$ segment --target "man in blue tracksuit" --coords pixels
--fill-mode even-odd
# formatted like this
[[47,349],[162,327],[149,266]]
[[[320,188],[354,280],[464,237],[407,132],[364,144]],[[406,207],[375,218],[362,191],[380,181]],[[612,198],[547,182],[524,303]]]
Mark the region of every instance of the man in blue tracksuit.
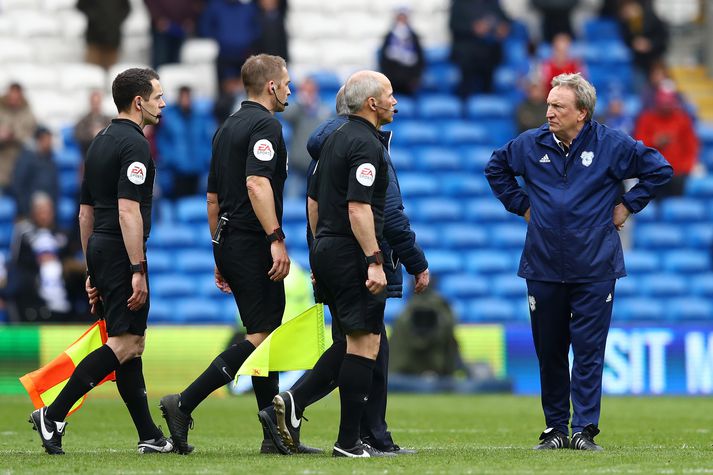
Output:
[[[416,243],[415,234],[410,227],[410,221],[404,210],[401,194],[395,170],[389,156],[389,146],[392,132],[379,131],[384,148],[384,155],[388,168],[389,181],[384,212],[384,241],[379,243],[384,259],[384,269],[387,279],[387,298],[401,298],[403,284],[402,263],[408,273],[415,277],[414,292],[419,293],[426,289],[430,279],[427,260],[420,246]],[[371,390],[361,423],[361,440],[380,451],[401,454],[415,453],[394,443],[385,420],[387,401],[389,347],[385,329],[382,325],[380,346],[374,369]],[[308,182],[317,165],[322,147],[329,136],[338,128],[347,122],[348,109],[344,97],[344,86],[337,95],[337,116],[322,123],[311,136],[307,144],[308,152],[313,159],[308,172]],[[326,395],[336,388],[336,380],[322,391],[313,395],[308,405],[312,404]],[[344,340],[344,335],[339,334],[336,325],[332,327],[334,340]],[[311,248],[313,237],[307,225],[307,240]],[[292,390],[296,389],[304,379],[304,376],[293,386]],[[316,288],[316,300],[320,300],[319,292]]]
[[[672,168],[661,154],[620,132],[591,120],[597,96],[593,86],[578,73],[554,77],[548,99],[547,124],[525,132],[494,153],[485,169],[485,174],[495,195],[509,211],[524,217],[528,224],[527,236],[518,272],[527,282],[533,339],[540,366],[541,396],[547,427],[535,449],[572,448],[582,450],[602,450],[593,440],[598,433],[604,354],[613,305],[615,280],[626,275],[621,244],[617,231],[621,229],[629,215],[640,211],[655,195],[656,190],[671,179]],[[639,178],[638,184],[622,195],[621,181],[630,178]],[[570,343],[575,355],[570,379],[568,355]],[[569,441],[570,396],[573,410],[571,423],[572,437]],[[515,176],[524,178],[524,189],[518,185]]]

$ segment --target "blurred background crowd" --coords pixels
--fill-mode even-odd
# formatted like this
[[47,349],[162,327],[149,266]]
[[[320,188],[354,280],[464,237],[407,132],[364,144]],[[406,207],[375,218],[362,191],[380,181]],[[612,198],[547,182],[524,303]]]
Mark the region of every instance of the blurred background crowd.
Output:
[[[429,260],[439,304],[427,314],[423,301],[388,301],[387,322],[401,313],[415,315],[419,329],[437,324],[444,300],[452,309],[445,321],[474,322],[528,322],[525,284],[515,274],[525,235],[525,222],[507,213],[492,196],[482,171],[493,150],[524,130],[543,125],[550,79],[561,73],[581,71],[598,88],[597,120],[660,150],[674,167],[676,177],[660,197],[635,218],[623,236],[629,276],[618,283],[614,320],[690,321],[708,318],[713,311],[713,277],[710,255],[713,236],[713,162],[713,53],[705,48],[713,43],[713,2],[697,0],[279,0],[0,0],[0,221],[0,322],[38,322],[89,321],[84,290],[84,270],[76,220],[82,158],[92,138],[116,113],[109,90],[114,76],[128,67],[150,65],[159,72],[168,105],[159,126],[145,129],[158,167],[153,225],[148,254],[152,290],[151,320],[164,323],[235,323],[234,303],[214,289],[211,243],[206,221],[205,190],[212,134],[225,118],[239,108],[245,96],[239,74],[242,63],[251,53],[275,53],[287,59],[294,89],[287,111],[281,115],[290,158],[283,225],[292,261],[307,269],[303,186],[309,158],[304,145],[317,124],[334,114],[334,94],[352,71],[369,68],[381,70],[391,79],[398,101],[391,152],[409,217]],[[310,283],[305,273],[295,272],[288,287],[304,294]]]

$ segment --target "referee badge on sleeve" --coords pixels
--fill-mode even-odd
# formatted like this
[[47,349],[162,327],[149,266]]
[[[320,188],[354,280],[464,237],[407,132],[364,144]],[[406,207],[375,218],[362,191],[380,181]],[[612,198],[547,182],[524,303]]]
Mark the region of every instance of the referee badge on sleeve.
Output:
[[376,171],[374,166],[369,163],[364,163],[357,168],[356,173],[356,179],[361,185],[369,187],[372,186],[375,180],[375,175]]
[[253,148],[253,153],[256,158],[261,161],[269,161],[273,158],[274,154],[274,148],[270,141],[266,139],[259,139],[255,144]]
[[146,166],[140,162],[136,161],[131,163],[127,169],[127,177],[129,181],[136,185],[140,185],[144,183],[146,179]]

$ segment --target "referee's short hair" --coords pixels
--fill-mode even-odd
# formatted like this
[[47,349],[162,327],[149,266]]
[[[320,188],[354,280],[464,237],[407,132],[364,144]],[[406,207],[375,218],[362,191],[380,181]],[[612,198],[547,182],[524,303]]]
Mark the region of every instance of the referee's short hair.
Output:
[[112,94],[114,102],[119,112],[123,112],[129,109],[134,98],[139,96],[148,101],[153,89],[152,80],[159,79],[159,75],[152,68],[130,68],[118,74],[112,84]]
[[349,113],[354,114],[358,113],[362,108],[366,100],[370,97],[377,97],[381,95],[383,86],[379,79],[383,74],[373,71],[360,71],[353,74],[347,81],[345,87],[345,98]]
[[279,56],[265,54],[251,55],[243,65],[241,69],[241,77],[247,94],[251,96],[256,96],[260,95],[265,84],[271,80],[278,82],[282,74],[283,70],[287,68],[285,60]]
[[589,121],[592,119],[596,103],[596,88],[590,83],[579,73],[561,74],[553,78],[551,84],[552,88],[557,87],[565,87],[571,89],[575,94],[576,108],[587,110],[587,115],[584,121]]

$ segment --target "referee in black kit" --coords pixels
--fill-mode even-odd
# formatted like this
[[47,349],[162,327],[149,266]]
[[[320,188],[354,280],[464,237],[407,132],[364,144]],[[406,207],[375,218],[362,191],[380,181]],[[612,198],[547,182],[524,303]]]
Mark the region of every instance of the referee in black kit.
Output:
[[[334,324],[346,338],[346,342],[337,340],[325,351],[309,374],[284,402],[280,409],[295,419],[306,408],[312,396],[336,380],[340,391],[341,414],[338,438],[331,454],[336,457],[360,457],[393,456],[393,452],[383,452],[360,440],[360,423],[370,392],[383,324],[387,284],[379,242],[383,239],[385,201],[389,177],[381,139],[377,127],[392,120],[396,102],[390,82],[383,74],[372,71],[360,71],[350,77],[345,86],[345,97],[350,114],[347,122],[339,127],[326,139],[308,191],[308,215],[310,227],[315,238],[310,254],[311,267],[317,284],[330,308]],[[276,423],[269,411],[262,411],[259,415],[264,428],[268,429],[277,447],[288,453],[296,444],[284,423],[285,414],[278,414]]]
[[[115,370],[117,388],[130,413],[139,435],[138,453],[172,452],[173,445],[153,422],[148,408],[141,356],[144,350],[149,304],[149,292],[144,244],[149,237],[155,168],[148,142],[142,132],[143,126],[158,124],[165,103],[158,76],[154,70],[133,68],[120,73],[112,84],[113,98],[119,112],[118,117],[95,137],[88,149],[81,192],[79,221],[82,245],[87,260],[88,272],[86,286],[92,311],[106,318],[108,337],[107,343],[84,358],[78,365],[66,385],[52,404],[34,411],[31,419],[48,454],[62,454],[61,440],[66,426],[65,418],[75,402]],[[103,306],[103,315],[96,310]]]
[[[208,395],[234,378],[241,365],[253,351],[281,322],[285,307],[284,278],[288,275],[290,264],[281,227],[284,183],[287,175],[287,154],[281,126],[273,114],[284,111],[290,93],[290,81],[284,58],[262,54],[249,57],[240,71],[248,97],[242,104],[241,109],[226,120],[213,138],[213,150],[208,180],[207,206],[210,229],[213,236],[216,285],[226,293],[232,292],[247,333],[246,340],[231,346],[213,360],[206,370],[180,394],[168,395],[161,399],[161,407],[178,452],[187,453],[191,450],[187,443],[188,430],[192,423],[191,413]],[[252,381],[259,410],[269,406],[278,389],[278,373],[272,371],[268,377],[253,377]],[[266,435],[261,448],[261,453],[272,453],[276,451],[270,438]]]

